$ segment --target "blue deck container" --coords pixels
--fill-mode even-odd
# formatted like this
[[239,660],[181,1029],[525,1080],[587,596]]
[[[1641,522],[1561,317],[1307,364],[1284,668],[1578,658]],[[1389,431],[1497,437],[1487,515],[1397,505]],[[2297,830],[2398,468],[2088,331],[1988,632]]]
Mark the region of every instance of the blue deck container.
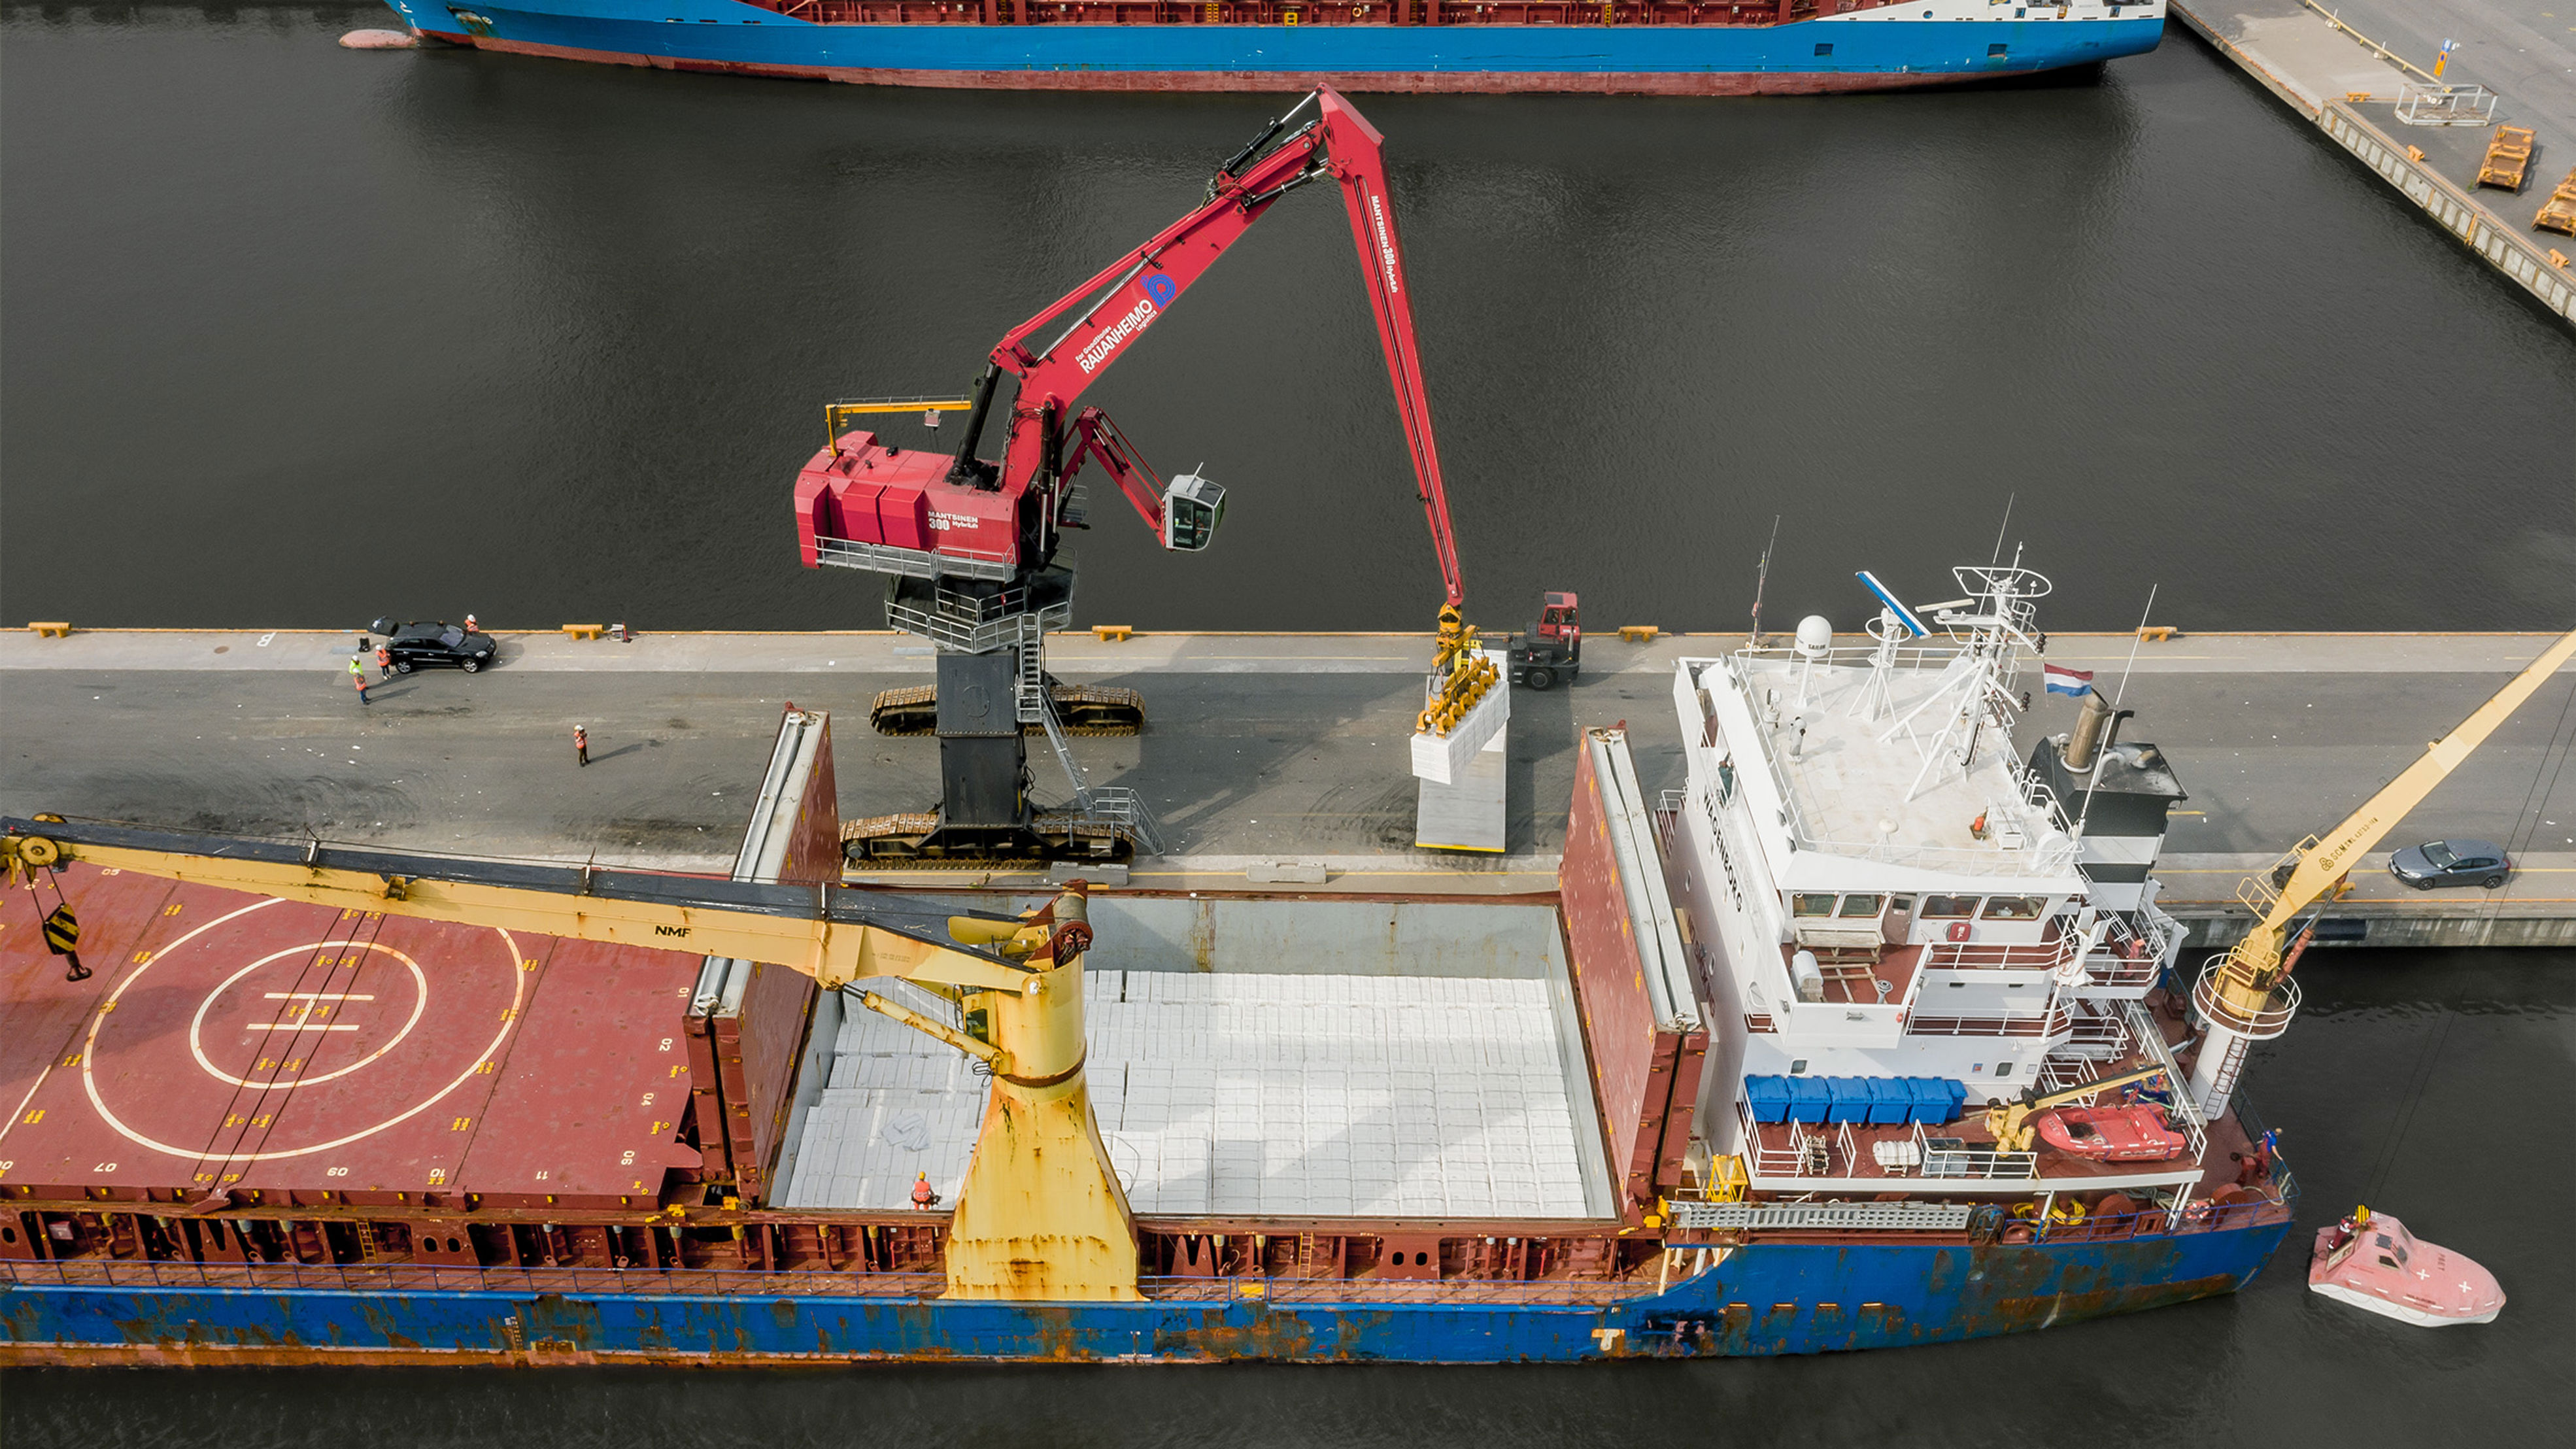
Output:
[[1928,1077],[1911,1077],[1903,1079],[1911,1099],[1909,1120],[1914,1123],[1929,1126],[1943,1125],[1952,1120],[1957,1106],[1949,1088],[1955,1084],[1948,1080]]
[[1870,1092],[1870,1108],[1867,1120],[1870,1125],[1906,1125],[1911,1119],[1912,1095],[1903,1079],[1879,1077],[1866,1079]]
[[1745,1080],[1745,1096],[1753,1120],[1759,1123],[1783,1123],[1788,1121],[1791,1108],[1791,1092],[1787,1079],[1776,1075],[1748,1076]]
[[1829,1096],[1828,1120],[1835,1123],[1867,1123],[1871,1111],[1872,1095],[1867,1078],[1853,1076],[1834,1076],[1826,1079]]
[[1792,1077],[1786,1079],[1791,1095],[1790,1117],[1793,1121],[1810,1124],[1821,1124],[1827,1121],[1831,1105],[1831,1094],[1825,1079],[1814,1077]]

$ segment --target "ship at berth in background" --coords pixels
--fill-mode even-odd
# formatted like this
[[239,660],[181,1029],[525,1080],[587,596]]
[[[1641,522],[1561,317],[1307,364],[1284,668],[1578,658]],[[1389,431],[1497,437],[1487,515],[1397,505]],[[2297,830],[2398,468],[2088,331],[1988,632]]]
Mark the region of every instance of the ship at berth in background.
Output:
[[1301,92],[1328,84],[1348,92],[1563,92],[1717,95],[1861,91],[2031,73],[2144,53],[2161,39],[2164,2],[2024,4],[2019,0],[1768,0],[1764,3],[1709,3],[1705,0],[1147,0],[511,0],[507,3],[386,0],[416,34],[488,50],[679,70],[923,87]]

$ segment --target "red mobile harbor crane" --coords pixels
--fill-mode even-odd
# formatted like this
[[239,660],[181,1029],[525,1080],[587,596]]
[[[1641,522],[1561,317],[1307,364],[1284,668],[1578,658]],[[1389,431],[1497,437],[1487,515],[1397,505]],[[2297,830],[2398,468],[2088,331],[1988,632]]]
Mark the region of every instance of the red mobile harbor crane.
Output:
[[[943,804],[937,817],[889,816],[854,828],[850,853],[865,858],[1123,857],[1150,827],[1127,801],[1085,788],[1066,759],[1082,807],[1078,815],[1037,816],[1027,803],[1023,727],[1043,728],[1063,756],[1062,734],[1131,732],[1141,725],[1141,702],[1129,691],[1067,689],[1043,672],[1042,633],[1070,624],[1073,572],[1054,561],[1063,528],[1084,526],[1072,481],[1086,462],[1097,462],[1169,550],[1198,551],[1210,544],[1225,512],[1223,487],[1196,475],[1159,478],[1102,410],[1075,402],[1281,196],[1326,177],[1340,182],[1446,593],[1440,616],[1443,665],[1474,638],[1460,614],[1464,594],[1420,366],[1379,135],[1336,91],[1323,87],[1273,123],[1214,173],[1204,203],[1002,338],[970,400],[874,400],[827,407],[828,444],[801,471],[795,496],[803,564],[853,567],[889,574],[888,621],[937,646],[938,687],[882,695],[875,718],[890,733],[916,733],[933,724],[942,742]],[[940,408],[969,410],[955,455],[892,445],[843,424],[866,413],[921,412],[934,427]],[[976,453],[1003,372],[1016,380],[999,464]]]

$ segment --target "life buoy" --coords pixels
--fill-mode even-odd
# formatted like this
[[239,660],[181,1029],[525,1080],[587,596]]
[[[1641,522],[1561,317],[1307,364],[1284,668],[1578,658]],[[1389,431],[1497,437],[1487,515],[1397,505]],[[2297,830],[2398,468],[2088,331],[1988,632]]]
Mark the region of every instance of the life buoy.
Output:
[[1949,923],[1946,931],[1947,941],[1954,943],[1964,943],[1970,939],[1972,931],[1970,923],[1963,921]]

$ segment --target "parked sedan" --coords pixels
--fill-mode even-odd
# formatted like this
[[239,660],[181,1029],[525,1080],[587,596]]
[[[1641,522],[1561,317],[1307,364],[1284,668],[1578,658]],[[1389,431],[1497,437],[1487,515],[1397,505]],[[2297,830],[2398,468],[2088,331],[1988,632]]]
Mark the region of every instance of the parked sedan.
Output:
[[375,632],[388,636],[385,643],[396,673],[409,673],[420,667],[456,667],[474,673],[492,661],[498,644],[491,636],[439,621],[419,621],[398,624],[390,619],[378,619],[373,626]]
[[2505,884],[2513,867],[2502,848],[2491,842],[2472,840],[2445,840],[2407,847],[2392,854],[2389,869],[2397,880],[2422,891],[2448,886],[2478,885],[2492,890]]

